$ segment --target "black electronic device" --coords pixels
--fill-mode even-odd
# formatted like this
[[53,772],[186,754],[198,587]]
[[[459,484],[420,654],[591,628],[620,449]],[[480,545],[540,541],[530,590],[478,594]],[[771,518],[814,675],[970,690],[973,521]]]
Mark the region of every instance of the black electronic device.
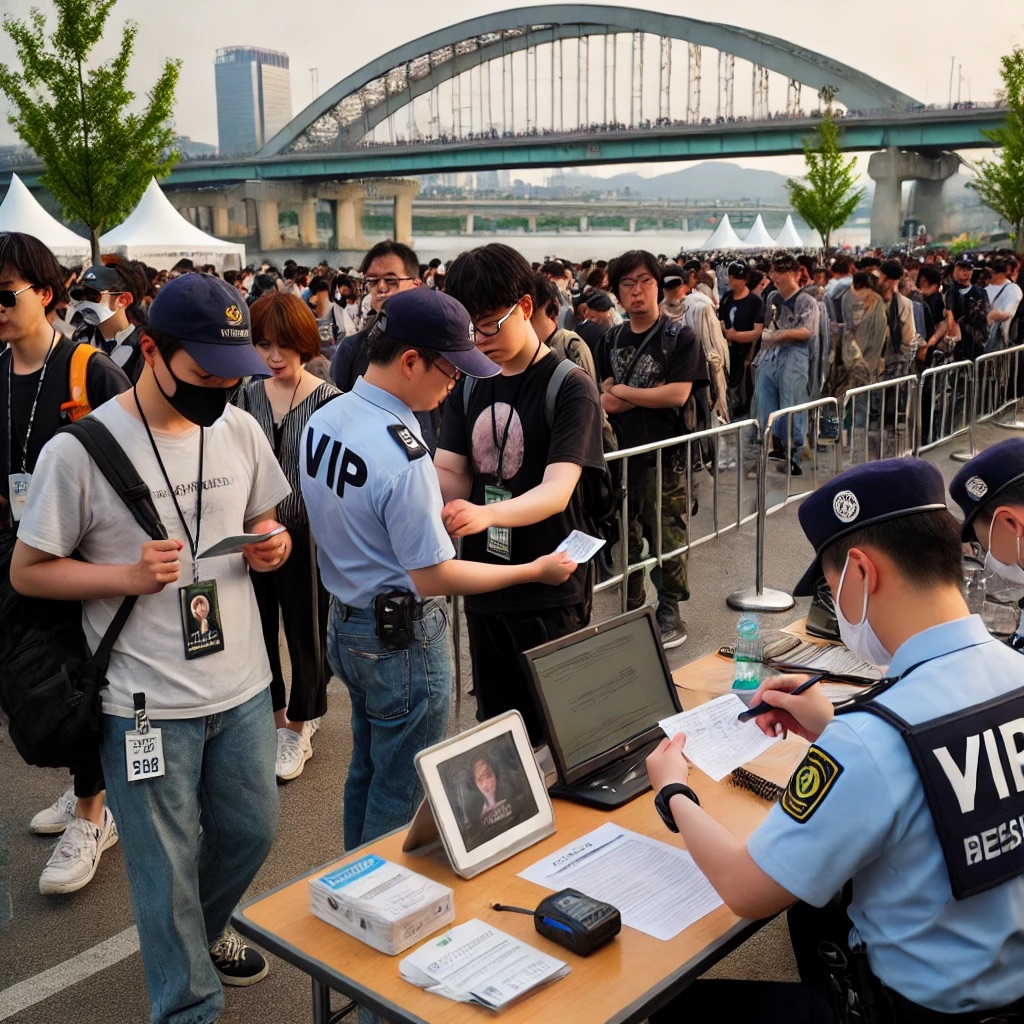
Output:
[[577,890],[569,888],[555,893],[542,900],[535,911],[499,904],[491,905],[494,910],[515,912],[533,916],[537,932],[580,956],[587,956],[615,937],[621,931],[621,915],[615,907],[587,896]]

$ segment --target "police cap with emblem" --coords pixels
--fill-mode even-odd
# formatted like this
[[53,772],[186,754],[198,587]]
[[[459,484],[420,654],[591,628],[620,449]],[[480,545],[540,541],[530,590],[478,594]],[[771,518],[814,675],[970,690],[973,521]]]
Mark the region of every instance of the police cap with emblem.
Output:
[[500,367],[476,348],[470,316],[463,305],[448,294],[422,287],[399,292],[387,300],[374,327],[391,339],[414,348],[425,349],[440,353],[459,371],[471,377],[486,378],[500,374]]
[[830,544],[851,533],[886,521],[910,515],[946,509],[943,478],[939,470],[929,463],[914,459],[900,458],[878,461],[849,469],[821,486],[805,499],[799,510],[799,520],[804,533],[815,548],[815,559],[793,591],[794,596],[808,596],[814,593],[817,582],[822,577],[821,554]]
[[1010,438],[991,446],[963,465],[951,482],[949,489],[950,495],[965,515],[961,536],[964,541],[976,540],[974,521],[980,509],[987,501],[1014,484],[1024,479],[1024,439]]

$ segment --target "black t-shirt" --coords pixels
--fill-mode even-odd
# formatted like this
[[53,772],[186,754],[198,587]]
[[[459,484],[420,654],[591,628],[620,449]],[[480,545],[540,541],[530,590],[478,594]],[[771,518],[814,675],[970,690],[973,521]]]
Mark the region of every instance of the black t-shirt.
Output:
[[[765,311],[764,304],[761,298],[749,292],[743,299],[735,299],[731,290],[724,295],[719,307],[719,318],[725,327],[745,332],[754,329],[755,324],[765,324]],[[732,342],[729,344],[744,344]]]
[[[475,504],[485,504],[485,486],[497,484],[498,447],[512,406],[512,419],[502,457],[503,485],[516,498],[540,484],[549,463],[570,463],[598,470],[604,466],[599,396],[595,384],[585,372],[571,372],[559,388],[551,426],[545,420],[546,387],[560,359],[552,352],[520,374],[477,380],[472,387],[467,415],[463,393],[466,380],[461,380],[445,404],[439,448],[467,457],[473,478],[469,500]],[[490,614],[582,604],[588,585],[586,564],[581,566],[562,586],[531,583],[465,598],[467,610]],[[579,483],[565,510],[537,523],[511,529],[511,563],[520,565],[552,552],[575,529],[586,529]],[[463,538],[462,551],[464,559],[495,564],[510,564],[486,551],[487,531]]]
[[[595,362],[599,379],[613,378],[616,382],[639,388],[647,388],[667,383],[692,382],[694,388],[710,384],[707,364],[701,346],[693,332],[685,326],[680,326],[674,338],[662,336],[671,324],[667,317],[663,316],[653,328],[644,346],[645,334],[635,335],[627,322],[609,331],[594,351]],[[634,408],[624,413],[609,417],[621,449],[671,438],[683,433],[680,407],[673,406],[659,409]],[[644,345],[639,358],[635,358],[639,345]],[[628,369],[629,380],[622,379]]]
[[605,334],[605,329],[599,324],[593,321],[587,320],[576,320],[573,328],[578,335],[583,339],[592,350]]
[[927,296],[921,295],[921,301],[925,309],[925,324],[927,335],[925,339],[927,341],[944,319],[945,303],[940,291]]
[[[11,373],[11,351],[0,353],[0,462],[3,468],[0,474],[0,493],[6,499],[8,495],[8,474],[22,470],[22,452],[25,447],[27,429],[33,403],[43,370],[23,375]],[[77,345],[73,342],[61,337],[48,361],[27,446],[26,461],[27,472],[33,472],[41,449],[67,421],[59,407],[69,400],[69,374],[71,353]],[[127,375],[99,350],[89,360],[86,378],[86,386],[90,405],[95,408],[131,387]],[[8,409],[10,413],[12,438],[8,439]],[[12,386],[8,391],[9,378]]]

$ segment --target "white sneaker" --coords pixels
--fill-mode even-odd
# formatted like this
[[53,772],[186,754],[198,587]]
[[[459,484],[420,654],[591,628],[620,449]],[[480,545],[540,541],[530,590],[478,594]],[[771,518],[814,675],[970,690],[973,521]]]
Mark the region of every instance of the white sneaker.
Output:
[[72,785],[47,808],[37,813],[31,820],[29,824],[30,830],[37,834],[57,834],[63,832],[74,819],[74,810],[77,802]]
[[102,825],[97,828],[90,820],[74,817],[57,843],[40,877],[39,888],[42,894],[65,894],[77,891],[89,883],[95,874],[103,851],[117,843],[118,837],[116,826],[109,808],[104,807]]
[[287,728],[278,728],[277,736],[276,776],[281,781],[289,781],[299,776],[302,772],[306,762],[313,754],[310,740],[311,732],[309,723],[305,723],[302,733],[297,733]]

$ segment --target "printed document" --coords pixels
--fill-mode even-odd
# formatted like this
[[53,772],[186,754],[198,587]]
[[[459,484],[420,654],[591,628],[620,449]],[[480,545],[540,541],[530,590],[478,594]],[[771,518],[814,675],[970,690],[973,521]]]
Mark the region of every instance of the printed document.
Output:
[[578,530],[574,530],[555,550],[555,554],[562,551],[567,552],[574,562],[580,564],[588,561],[605,545],[605,540],[588,535]]
[[595,899],[611,904],[619,910],[623,924],[662,940],[669,940],[722,904],[721,899],[686,851],[607,822],[597,829],[519,873],[519,877],[551,890],[574,888]]
[[461,1002],[473,1002],[493,1010],[498,1010],[544,985],[567,975],[571,970],[567,964],[528,945],[478,919],[472,919],[427,942],[400,962],[400,973],[405,980],[436,994]]
[[660,721],[659,724],[670,738],[681,732],[686,734],[685,757],[717,783],[734,769],[750,761],[779,741],[779,737],[767,737],[754,721],[738,722],[738,715],[748,709],[735,693],[726,693],[690,711],[685,711]]

